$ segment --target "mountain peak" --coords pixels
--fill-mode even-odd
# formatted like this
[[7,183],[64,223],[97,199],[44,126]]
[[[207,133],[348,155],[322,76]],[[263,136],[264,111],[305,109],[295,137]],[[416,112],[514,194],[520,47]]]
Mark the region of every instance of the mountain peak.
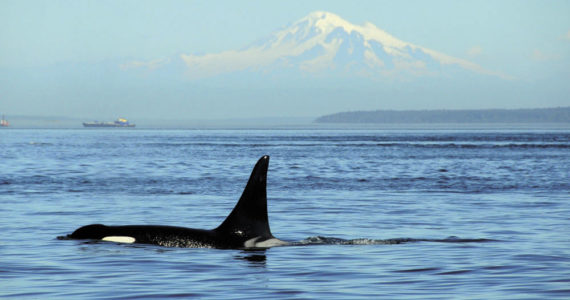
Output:
[[310,13],[304,18],[315,19],[313,20],[332,18],[336,18],[341,19],[339,16],[333,13],[325,11],[315,11]]
[[359,25],[352,24],[333,13],[322,11],[316,11],[311,13],[289,26],[242,50],[202,55],[181,55],[188,69],[187,73],[192,78],[201,78],[239,71],[268,71],[275,72],[286,69],[296,69],[302,72],[322,72],[337,71],[343,74],[352,74],[379,79],[388,77],[431,76],[444,73],[448,66],[473,72],[505,78],[504,75],[487,70],[471,62],[400,40],[369,22]]
[[348,23],[347,21],[343,19],[339,16],[333,13],[328,12],[324,11],[315,11],[298,21],[301,22],[305,20],[309,20],[313,22],[312,23]]
[[354,29],[354,25],[337,15],[333,13],[322,11],[316,11],[311,13],[305,17],[296,22],[294,26],[302,24],[317,28],[323,33],[327,33],[339,27],[343,28],[349,32]]

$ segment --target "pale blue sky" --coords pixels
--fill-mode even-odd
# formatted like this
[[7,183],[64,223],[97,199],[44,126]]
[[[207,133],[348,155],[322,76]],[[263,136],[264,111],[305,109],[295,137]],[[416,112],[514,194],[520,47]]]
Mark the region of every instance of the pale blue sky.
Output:
[[[0,4],[0,69],[9,72],[16,70],[40,70],[63,64],[97,64],[109,61],[149,60],[173,56],[184,53],[201,54],[240,49],[305,16],[313,11],[330,11],[355,24],[371,23],[400,39],[476,63],[488,69],[506,74],[525,84],[550,84],[549,91],[557,91],[557,100],[546,105],[570,105],[570,100],[560,99],[570,83],[570,1],[329,1],[69,1],[18,1],[2,0]],[[11,91],[8,98],[0,99],[0,110],[18,113],[24,105],[14,105],[14,98],[20,97],[19,102],[26,101],[27,94]],[[304,115],[320,115],[319,110]],[[536,107],[543,107],[537,98]]]

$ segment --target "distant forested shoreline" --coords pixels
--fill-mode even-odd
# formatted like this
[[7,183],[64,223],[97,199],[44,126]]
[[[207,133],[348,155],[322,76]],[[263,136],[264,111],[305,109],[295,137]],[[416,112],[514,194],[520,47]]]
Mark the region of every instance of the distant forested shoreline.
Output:
[[322,116],[315,120],[316,123],[570,123],[570,107],[559,107],[555,108],[527,109],[495,109],[473,110],[405,110],[403,111],[391,110],[361,111],[343,112]]

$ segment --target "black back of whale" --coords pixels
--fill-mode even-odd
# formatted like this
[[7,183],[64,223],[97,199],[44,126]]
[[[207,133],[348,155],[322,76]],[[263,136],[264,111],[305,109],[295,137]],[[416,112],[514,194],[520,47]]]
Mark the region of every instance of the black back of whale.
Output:
[[246,248],[245,242],[252,239],[256,242],[262,242],[274,238],[270,230],[267,211],[266,180],[269,161],[269,155],[260,158],[254,168],[240,199],[232,211],[221,225],[214,229],[210,230],[196,229],[181,227],[154,225],[143,225],[109,226],[98,224],[83,226],[66,237],[72,239],[101,239],[112,236],[130,237],[134,238],[136,243],[141,243],[175,247],[203,247],[226,248]]

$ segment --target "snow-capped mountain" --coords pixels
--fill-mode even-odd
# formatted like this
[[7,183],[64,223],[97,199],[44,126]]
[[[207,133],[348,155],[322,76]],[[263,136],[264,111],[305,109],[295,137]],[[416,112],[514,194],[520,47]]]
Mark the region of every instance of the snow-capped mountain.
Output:
[[418,76],[439,74],[449,67],[454,67],[470,72],[506,78],[506,76],[486,69],[476,64],[463,59],[457,58],[398,39],[370,23],[366,23],[361,26],[353,24],[332,13],[319,11],[312,13],[289,26],[242,50],[235,50],[212,54],[201,55],[183,54],[181,58],[187,68],[185,73],[191,78],[202,78],[240,71],[273,71],[285,68],[294,69],[307,73],[334,72],[357,74],[367,77],[385,78],[383,77],[409,75]]

